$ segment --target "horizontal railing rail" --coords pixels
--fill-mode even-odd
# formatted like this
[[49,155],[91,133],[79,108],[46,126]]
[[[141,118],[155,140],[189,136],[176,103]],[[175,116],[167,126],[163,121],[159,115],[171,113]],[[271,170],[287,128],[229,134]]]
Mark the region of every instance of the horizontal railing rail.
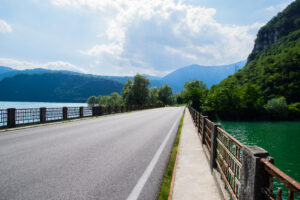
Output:
[[273,178],[275,178],[288,188],[288,200],[293,200],[294,194],[294,193],[299,196],[300,196],[300,183],[296,181],[286,174],[279,169],[275,166],[268,160],[262,157],[260,161],[263,163],[264,167],[264,168],[270,176],[270,180],[271,182],[270,184],[271,188],[264,188],[263,191],[264,192],[266,197],[271,200],[273,199],[280,200],[282,199],[282,188],[278,188],[277,197],[276,196],[273,192],[272,184],[273,182]]
[[114,106],[102,107],[98,106],[94,107],[72,107],[50,108],[26,108],[18,109],[12,108],[4,109],[0,109],[0,129],[7,128],[12,128],[20,126],[51,122],[80,118],[88,117],[97,116],[114,113],[120,113],[129,111],[146,109],[162,107],[155,105],[145,105],[143,106]]
[[208,158],[210,162],[211,170],[215,169],[219,172],[232,199],[238,200],[245,199],[263,199],[282,200],[282,188],[278,189],[277,195],[274,194],[273,182],[274,182],[273,178],[275,178],[288,188],[288,200],[294,199],[294,195],[300,196],[300,183],[291,178],[279,169],[272,163],[272,159],[264,149],[254,146],[246,146],[220,127],[220,125],[213,122],[196,110],[189,106],[188,108],[191,114],[193,121],[194,122],[203,145],[208,152]]

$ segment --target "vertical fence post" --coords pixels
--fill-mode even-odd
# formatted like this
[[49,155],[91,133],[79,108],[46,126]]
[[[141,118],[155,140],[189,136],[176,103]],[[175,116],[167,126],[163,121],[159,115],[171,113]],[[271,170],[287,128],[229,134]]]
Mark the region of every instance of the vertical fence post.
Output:
[[41,107],[40,110],[40,123],[45,123],[46,121],[46,108],[45,107]]
[[201,114],[199,112],[198,114],[198,134],[200,134],[200,118]]
[[67,120],[68,118],[68,108],[67,107],[63,107],[63,120]]
[[205,142],[205,125],[207,116],[203,116],[202,121],[202,127],[203,125],[202,130],[202,144],[206,143]]
[[244,146],[242,150],[242,158],[241,179],[241,185],[239,197],[240,200],[254,200],[258,199],[262,200],[266,199],[262,191],[263,188],[269,188],[270,184],[269,179],[270,181],[270,175],[264,170],[263,163],[259,160],[262,158],[268,158],[269,153],[265,150],[259,147],[255,146]]
[[8,108],[7,111],[7,126],[8,128],[12,128],[16,126],[16,109],[14,108]]
[[221,126],[221,125],[217,123],[213,123],[211,138],[211,148],[210,165],[211,173],[213,172],[213,168],[216,168],[217,165],[216,164],[217,148],[217,135],[218,133],[217,128]]
[[82,118],[83,116],[83,107],[80,107],[79,112],[79,117]]

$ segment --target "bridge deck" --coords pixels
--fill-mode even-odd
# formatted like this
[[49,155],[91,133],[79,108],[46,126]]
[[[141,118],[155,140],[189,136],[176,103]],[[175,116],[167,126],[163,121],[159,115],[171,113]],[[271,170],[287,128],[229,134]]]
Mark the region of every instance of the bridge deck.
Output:
[[211,174],[208,161],[206,157],[199,138],[195,127],[192,120],[190,113],[186,110],[183,124],[179,149],[176,168],[174,185],[172,197],[173,200],[196,199],[204,199],[217,200],[222,199],[214,179]]

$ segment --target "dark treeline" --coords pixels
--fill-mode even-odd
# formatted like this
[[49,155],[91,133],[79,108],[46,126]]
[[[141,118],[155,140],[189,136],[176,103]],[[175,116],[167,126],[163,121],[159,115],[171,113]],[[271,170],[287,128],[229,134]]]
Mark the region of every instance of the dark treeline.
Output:
[[110,106],[133,105],[172,105],[176,103],[176,95],[173,95],[171,87],[166,84],[160,87],[155,87],[149,88],[150,80],[145,76],[138,74],[134,76],[133,81],[129,79],[124,85],[121,94],[114,92],[109,95],[105,96],[97,96],[99,97],[93,96],[89,97],[87,102],[91,106]]

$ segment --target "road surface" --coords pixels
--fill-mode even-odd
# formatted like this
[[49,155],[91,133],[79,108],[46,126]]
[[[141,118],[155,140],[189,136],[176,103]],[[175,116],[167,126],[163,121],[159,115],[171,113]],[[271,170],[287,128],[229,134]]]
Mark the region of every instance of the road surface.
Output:
[[98,118],[67,123],[63,123],[0,133],[0,199],[36,200],[53,199],[92,199],[117,200],[156,199],[165,168],[183,111],[183,107],[173,107],[148,110],[137,112],[114,115]]

